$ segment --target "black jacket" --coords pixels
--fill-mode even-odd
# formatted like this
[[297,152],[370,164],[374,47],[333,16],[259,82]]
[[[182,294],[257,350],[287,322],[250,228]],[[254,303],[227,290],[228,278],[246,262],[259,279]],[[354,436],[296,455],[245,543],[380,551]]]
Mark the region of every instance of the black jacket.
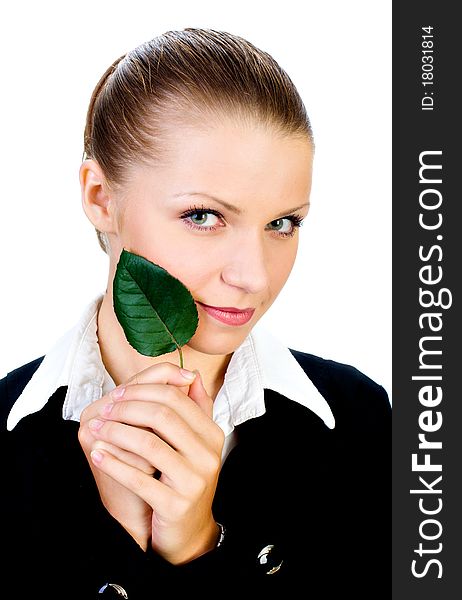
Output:
[[[109,596],[122,598],[112,586],[99,593],[106,583],[119,584],[131,599],[183,598],[186,593],[195,598],[280,598],[335,599],[348,596],[369,599],[391,598],[391,410],[386,391],[355,368],[291,349],[298,362],[328,402],[337,423],[332,431],[311,410],[270,390],[265,390],[266,414],[237,426],[238,442],[222,466],[213,507],[215,519],[226,526],[224,545],[183,566],[173,566],[151,551],[144,553],[128,534],[104,509],[90,470],[77,438],[78,422],[63,420],[61,410],[67,388],[59,388],[42,410],[21,420],[11,433],[5,429],[9,410],[42,360],[43,356],[13,371],[0,381],[2,487],[1,498],[3,571],[1,585],[3,598],[77,598],[87,600]],[[259,552],[271,545],[266,558],[258,559]],[[269,575],[268,571],[281,564],[279,570]]]

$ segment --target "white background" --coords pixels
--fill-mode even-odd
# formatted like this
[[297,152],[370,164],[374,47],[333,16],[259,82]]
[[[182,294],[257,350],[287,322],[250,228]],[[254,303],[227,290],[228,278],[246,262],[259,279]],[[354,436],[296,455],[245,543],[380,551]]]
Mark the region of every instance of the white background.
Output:
[[9,2],[2,10],[0,29],[1,69],[1,211],[0,376],[45,353],[55,340],[74,324],[89,301],[106,287],[108,258],[99,247],[94,230],[82,210],[78,177],[86,112],[91,93],[100,76],[116,58],[141,43],[172,28],[203,27],[226,30],[242,36],[273,55],[294,81],[307,107],[315,135],[316,151],[310,213],[301,230],[299,252],[294,269],[285,287],[262,321],[290,347],[352,364],[383,385],[391,393],[391,1],[345,0],[287,1],[201,1],[85,0],[66,2]]

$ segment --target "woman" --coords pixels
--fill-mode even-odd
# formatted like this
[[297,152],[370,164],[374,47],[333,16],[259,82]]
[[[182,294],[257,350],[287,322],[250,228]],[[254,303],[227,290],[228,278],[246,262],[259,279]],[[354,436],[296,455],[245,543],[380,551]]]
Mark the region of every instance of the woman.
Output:
[[[329,599],[346,590],[360,597],[389,597],[384,580],[388,578],[389,403],[385,390],[352,367],[288,348],[257,324],[286,283],[296,257],[300,224],[308,213],[314,145],[310,123],[298,91],[274,59],[241,38],[225,32],[192,28],[163,34],[115,61],[96,85],[88,110],[80,178],[83,207],[110,262],[106,292],[89,303],[77,325],[43,356],[9,373],[0,383],[2,406],[3,507],[8,573],[18,564],[25,567],[26,580],[8,576],[5,586],[21,597],[38,589],[78,598],[114,597],[151,598],[161,590],[172,595],[191,591],[206,597],[253,592],[272,596],[292,589],[311,596],[320,585]],[[151,357],[141,355],[129,344],[113,309],[112,285],[120,253],[124,248],[160,265],[189,288],[198,309],[199,325],[183,351],[185,369],[179,369],[177,352]]]

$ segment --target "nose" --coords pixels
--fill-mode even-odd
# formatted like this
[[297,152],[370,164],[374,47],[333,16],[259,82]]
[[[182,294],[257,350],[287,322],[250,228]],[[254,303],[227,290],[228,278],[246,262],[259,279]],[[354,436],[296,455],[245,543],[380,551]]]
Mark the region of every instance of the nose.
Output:
[[268,271],[266,266],[264,241],[261,237],[258,232],[253,233],[246,231],[238,239],[234,239],[232,245],[229,249],[227,260],[222,271],[222,278],[225,283],[243,289],[250,294],[260,293],[267,288],[269,283],[268,278]]

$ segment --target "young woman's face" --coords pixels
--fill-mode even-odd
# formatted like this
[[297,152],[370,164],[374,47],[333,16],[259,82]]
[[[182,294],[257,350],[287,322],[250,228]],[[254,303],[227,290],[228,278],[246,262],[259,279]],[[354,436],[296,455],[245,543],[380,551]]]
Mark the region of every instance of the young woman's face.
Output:
[[[133,180],[124,190],[123,214],[115,251],[123,248],[140,255],[161,266],[178,279],[188,288],[197,304],[200,325],[187,345],[198,351],[210,354],[227,354],[235,350],[274,301],[287,280],[295,261],[298,244],[299,228],[293,223],[307,215],[312,173],[312,147],[308,140],[291,137],[282,138],[273,131],[259,127],[249,128],[232,121],[222,122],[206,131],[198,128],[173,132],[169,140],[171,153],[165,165],[135,169]],[[224,322],[205,309],[202,304],[214,307],[242,309],[254,309],[251,318],[245,322],[222,315]]]

